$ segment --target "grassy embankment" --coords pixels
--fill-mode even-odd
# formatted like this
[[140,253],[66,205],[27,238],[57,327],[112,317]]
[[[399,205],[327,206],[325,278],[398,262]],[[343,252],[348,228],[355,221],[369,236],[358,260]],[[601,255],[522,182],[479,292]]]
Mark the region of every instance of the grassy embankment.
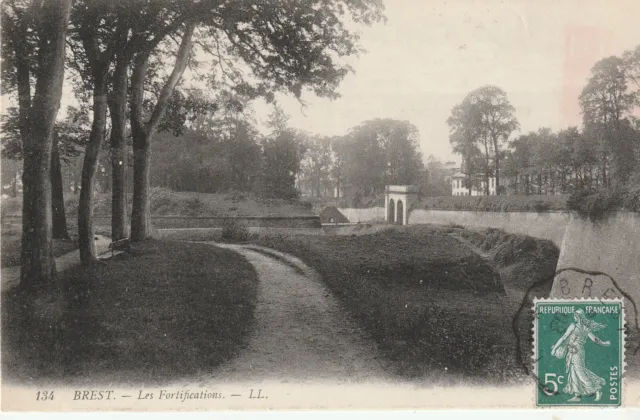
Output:
[[[150,195],[151,216],[309,216],[313,215],[310,205],[293,200],[267,199],[248,193],[233,192],[212,194],[189,192],[177,192],[161,188],[152,188]],[[19,265],[21,236],[20,219],[2,217],[2,235],[1,262],[3,267]],[[54,253],[56,257],[77,249],[77,222],[78,196],[68,195],[65,201],[68,228],[71,240],[53,240]],[[110,194],[99,194],[95,197],[94,208],[94,227],[96,233],[107,236],[111,234],[110,221],[111,198]],[[21,198],[2,199],[2,216],[21,214]],[[129,204],[129,215],[132,208]]]
[[241,348],[252,325],[257,294],[257,276],[251,265],[237,253],[207,245],[162,241],[151,241],[136,245],[132,255],[123,254],[105,263],[88,268],[76,267],[58,274],[63,293],[43,293],[32,301],[34,315],[27,318],[21,311],[21,298],[17,288],[2,293],[2,344],[3,379],[22,383],[50,381],[76,381],[91,383],[163,383],[177,378],[209,372],[222,362],[230,358]]
[[451,234],[460,235],[461,229],[426,226],[394,227],[393,229],[368,235],[304,236],[262,236],[254,242],[295,255],[317,270],[330,289],[379,346],[382,354],[396,372],[404,377],[427,377],[455,381],[461,378],[493,381],[500,383],[521,380],[525,375],[522,365],[530,351],[529,328],[521,328],[529,323],[529,302],[518,320],[518,337],[514,332],[512,323],[530,285],[545,279],[544,284],[532,293],[541,296],[547,293],[559,252],[551,243],[513,235],[490,233],[461,234],[470,238],[476,234],[488,240],[479,244],[494,255],[485,259]]

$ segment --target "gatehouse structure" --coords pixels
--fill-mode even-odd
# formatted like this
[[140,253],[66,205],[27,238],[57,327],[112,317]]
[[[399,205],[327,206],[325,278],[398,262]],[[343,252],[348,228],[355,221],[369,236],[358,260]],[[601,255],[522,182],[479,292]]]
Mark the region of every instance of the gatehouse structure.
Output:
[[410,185],[387,185],[385,188],[385,222],[390,223],[404,225],[408,224],[408,218],[410,206],[416,201],[418,190],[416,186]]

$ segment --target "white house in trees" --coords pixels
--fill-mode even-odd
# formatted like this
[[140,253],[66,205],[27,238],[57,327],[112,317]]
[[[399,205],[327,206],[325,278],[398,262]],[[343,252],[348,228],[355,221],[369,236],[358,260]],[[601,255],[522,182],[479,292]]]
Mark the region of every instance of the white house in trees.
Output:
[[[469,189],[465,186],[465,182],[467,175],[457,170],[451,177],[450,180],[452,188],[452,195],[457,196],[464,196],[469,195]],[[485,185],[484,176],[478,173],[475,177],[477,181],[471,190],[471,195],[476,196],[485,195]],[[496,182],[495,177],[489,177],[489,195],[496,195]]]

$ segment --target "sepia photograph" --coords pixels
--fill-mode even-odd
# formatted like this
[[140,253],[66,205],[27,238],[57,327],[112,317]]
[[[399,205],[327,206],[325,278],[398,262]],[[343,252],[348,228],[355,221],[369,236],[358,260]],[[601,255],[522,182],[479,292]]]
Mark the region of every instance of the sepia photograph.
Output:
[[65,0],[1,0],[0,7],[0,154],[1,158],[0,401],[2,412],[153,411],[524,409],[640,409],[640,4],[634,0]]

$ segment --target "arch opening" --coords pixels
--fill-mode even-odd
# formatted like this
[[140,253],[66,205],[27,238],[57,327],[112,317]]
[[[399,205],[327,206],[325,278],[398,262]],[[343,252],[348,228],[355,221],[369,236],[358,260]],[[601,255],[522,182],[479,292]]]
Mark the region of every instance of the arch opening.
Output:
[[404,208],[402,200],[398,200],[397,203],[396,222],[397,224],[402,225],[404,224],[404,219],[405,221],[404,214]]

